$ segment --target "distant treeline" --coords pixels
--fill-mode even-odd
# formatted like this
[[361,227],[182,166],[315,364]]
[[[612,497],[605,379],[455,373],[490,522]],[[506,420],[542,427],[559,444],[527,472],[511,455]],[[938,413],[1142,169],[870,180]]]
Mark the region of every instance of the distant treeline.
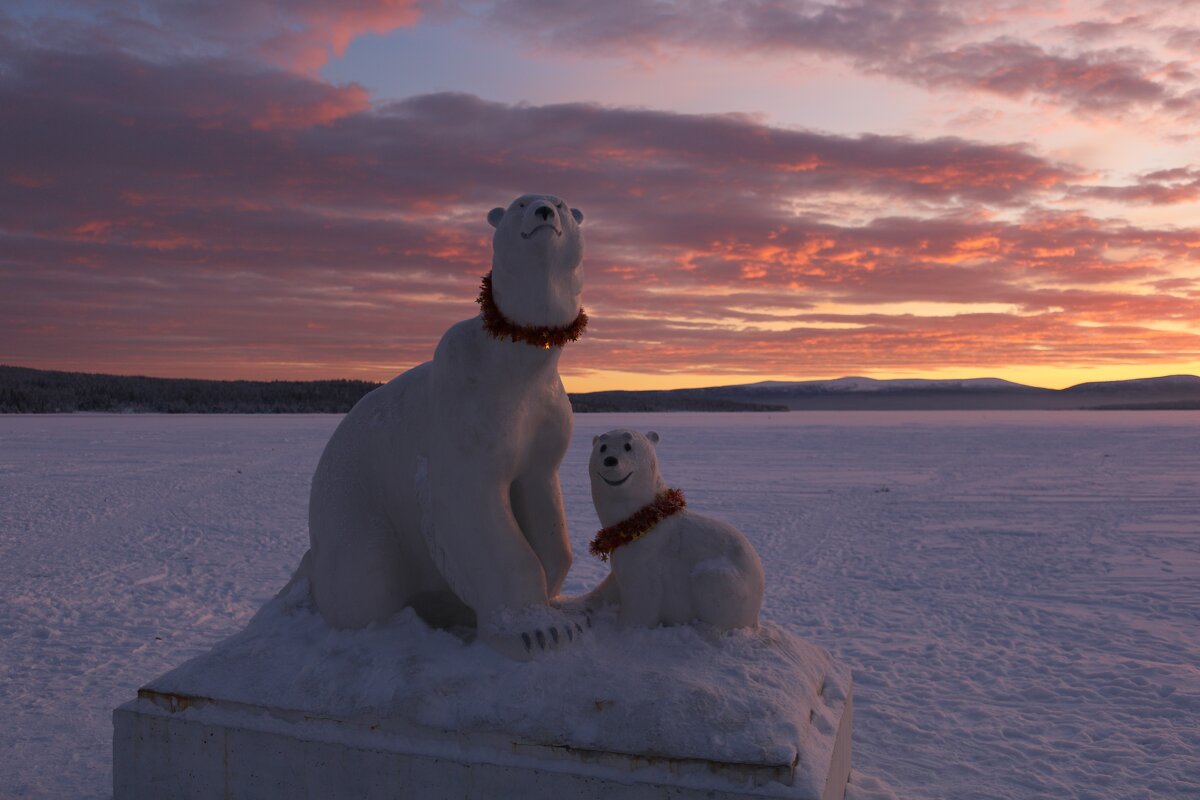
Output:
[[159,378],[48,371],[0,365],[0,413],[137,412],[175,413],[345,413],[366,393],[377,387],[377,383],[349,380],[299,381],[229,381]]
[[[51,371],[0,365],[0,413],[60,413],[85,412],[134,413],[346,413],[365,394],[381,384],[349,380],[301,381],[230,381],[159,378]],[[685,411],[787,411],[786,406],[700,396],[675,396],[669,393],[611,391],[569,395],[574,412]]]

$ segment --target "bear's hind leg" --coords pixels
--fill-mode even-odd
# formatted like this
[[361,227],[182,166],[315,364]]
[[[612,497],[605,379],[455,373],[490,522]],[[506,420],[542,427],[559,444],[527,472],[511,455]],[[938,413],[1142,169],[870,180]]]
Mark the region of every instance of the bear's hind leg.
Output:
[[337,530],[321,529],[313,538],[312,586],[314,599],[321,614],[330,625],[339,628],[361,628],[373,622],[384,622],[405,606],[413,592],[410,568],[395,531],[383,515],[346,510]]
[[741,570],[724,557],[703,562],[694,568],[690,577],[692,601],[695,618],[720,630],[757,626],[763,591],[761,577]]

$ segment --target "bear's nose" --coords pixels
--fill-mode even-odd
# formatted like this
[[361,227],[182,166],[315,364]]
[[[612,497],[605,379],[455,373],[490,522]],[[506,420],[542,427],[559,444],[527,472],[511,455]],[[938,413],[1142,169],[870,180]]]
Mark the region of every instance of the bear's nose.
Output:
[[550,220],[554,215],[553,209],[548,206],[543,205],[535,210],[535,215],[544,221]]
[[603,463],[605,467],[611,467],[616,466],[618,462],[617,457],[609,456],[605,458]]

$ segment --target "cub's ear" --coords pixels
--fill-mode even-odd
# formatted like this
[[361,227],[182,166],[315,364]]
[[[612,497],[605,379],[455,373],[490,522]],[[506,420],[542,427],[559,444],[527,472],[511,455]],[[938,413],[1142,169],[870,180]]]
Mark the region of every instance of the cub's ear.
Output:
[[593,435],[592,444],[594,447],[598,441],[600,437],[598,435],[594,436]]
[[498,207],[492,209],[487,216],[487,220],[492,227],[496,228],[500,223],[505,213],[505,209]]
[[577,224],[578,223],[582,223],[584,218],[583,213],[579,209],[575,208],[571,208],[571,213]]
[[646,434],[646,438],[652,443],[656,445],[660,441],[660,437],[658,433],[653,431],[651,431]]

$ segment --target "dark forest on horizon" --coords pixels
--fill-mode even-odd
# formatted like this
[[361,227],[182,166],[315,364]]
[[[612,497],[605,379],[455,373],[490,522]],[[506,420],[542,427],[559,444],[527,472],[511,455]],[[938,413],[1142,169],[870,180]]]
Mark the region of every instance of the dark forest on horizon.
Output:
[[345,413],[365,394],[380,384],[351,380],[296,381],[229,381],[125,376],[40,370],[0,365],[0,413],[62,413],[85,412],[134,413]]
[[[53,371],[0,365],[0,413],[246,413],[346,413],[365,394],[382,384],[356,380],[271,381],[179,379]],[[604,392],[593,400],[585,395],[569,395],[575,412],[638,411],[786,411],[786,406],[710,398],[675,398],[647,393],[616,393],[622,398]]]
[[[815,410],[1169,410],[1200,409],[1200,376],[1169,376],[1160,378],[1083,384],[1059,390],[1004,383],[979,387],[963,381],[886,381],[869,390],[837,388],[839,381],[750,384],[692,389],[613,391],[569,394],[574,412],[767,412]],[[0,413],[36,414],[53,413],[346,413],[379,383],[358,380],[268,381],[163,378],[54,371],[0,365]]]

